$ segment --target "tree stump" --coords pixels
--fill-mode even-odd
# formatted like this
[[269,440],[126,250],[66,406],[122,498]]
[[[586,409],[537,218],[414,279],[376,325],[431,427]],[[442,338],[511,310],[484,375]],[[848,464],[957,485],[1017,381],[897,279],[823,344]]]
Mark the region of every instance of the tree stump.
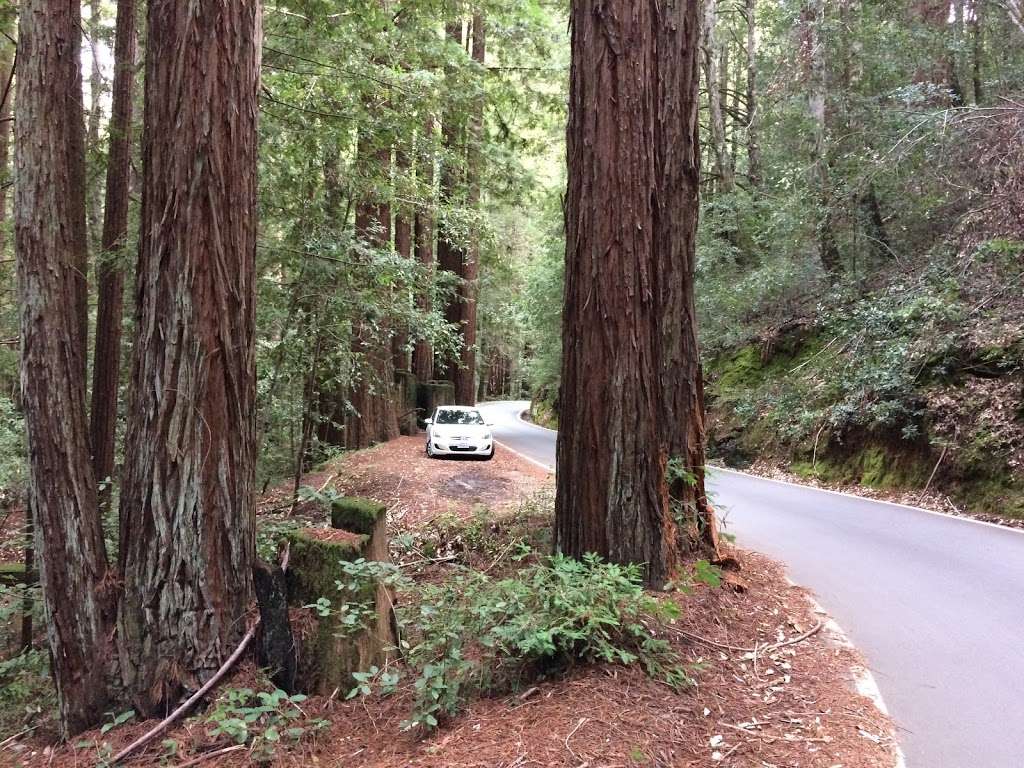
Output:
[[[338,583],[348,584],[352,579],[343,565],[359,560],[385,562],[389,560],[385,506],[368,500],[345,498],[333,503],[331,509],[332,528],[307,528],[288,534],[290,553],[287,575],[288,601],[293,609],[314,605],[323,597],[330,601],[330,609],[325,615],[308,608],[312,621],[296,629],[296,645],[298,650],[297,689],[321,695],[346,694],[356,685],[352,674],[386,663],[396,644],[393,615],[393,598],[387,586],[369,578],[353,591],[339,590]],[[346,624],[340,608],[345,603],[360,605],[368,615],[355,627]]]
[[407,370],[395,370],[396,396],[396,408],[398,416],[399,428],[402,435],[415,435],[417,430],[417,383],[415,375]]

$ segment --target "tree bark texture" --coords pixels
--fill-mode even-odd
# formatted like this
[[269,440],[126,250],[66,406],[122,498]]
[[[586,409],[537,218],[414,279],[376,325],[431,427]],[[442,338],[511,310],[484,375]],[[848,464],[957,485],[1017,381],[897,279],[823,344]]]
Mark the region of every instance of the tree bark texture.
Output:
[[[445,113],[442,123],[444,154],[441,166],[439,194],[441,205],[449,208],[458,204],[463,180],[462,175],[466,128],[464,122],[460,120],[456,110],[450,109]],[[460,278],[466,257],[465,250],[451,235],[443,217],[438,221],[436,252],[438,269]],[[451,325],[459,326],[461,319],[458,290],[446,303],[444,310],[445,321]],[[446,35],[449,41],[461,47],[463,43],[463,23],[461,19],[446,25]],[[460,360],[438,360],[441,365],[443,376],[454,383],[454,371]]]
[[[615,562],[645,563],[647,584],[664,585],[678,563],[681,542],[673,501],[706,524],[712,517],[703,491],[703,400],[692,289],[700,171],[697,135],[698,56],[700,17],[697,3],[680,0],[612,0],[598,4],[577,0],[571,10],[572,50],[568,137],[569,184],[566,205],[567,239],[560,424],[557,449],[556,548],[576,558],[591,551]],[[695,476],[693,485],[671,481],[667,465],[675,457]]]
[[[428,201],[418,209],[415,215],[415,251],[416,259],[430,277],[417,292],[416,298],[417,308],[426,314],[432,310],[433,302],[433,280],[435,268],[433,199],[434,181],[434,155],[431,149],[435,130],[435,122],[432,116],[425,121],[422,135],[425,152],[421,152],[417,171],[422,187],[427,191]],[[433,379],[434,373],[434,356],[433,347],[429,340],[418,339],[413,352],[412,371],[419,382],[424,383]]]
[[[100,483],[113,475],[120,375],[123,319],[123,295],[124,281],[123,258],[128,232],[135,60],[137,36],[136,25],[136,0],[118,0],[115,37],[115,66],[111,120],[109,125],[110,143],[108,154],[101,253],[97,266],[98,295],[90,418],[90,431],[94,473]],[[101,510],[109,504],[111,490],[108,482],[99,493]]]
[[[477,405],[477,307],[479,284],[480,237],[477,226],[472,234],[472,244],[465,254],[460,274],[462,281],[460,289],[459,322],[462,345],[460,362],[453,374],[456,403],[462,405]],[[478,210],[481,198],[482,144],[484,133],[485,96],[481,94],[474,106],[468,125],[467,170],[467,209]],[[472,22],[472,59],[482,67],[485,61],[486,49],[486,28],[483,14],[476,13]]]
[[126,587],[118,622],[124,682],[139,712],[154,716],[213,675],[245,632],[245,614],[251,605],[254,556],[255,378],[254,329],[258,103],[261,51],[261,3],[248,0],[199,0],[188,5],[171,0],[151,0],[148,5],[144,121],[142,231],[136,283],[136,338],[122,497],[121,563]]
[[29,503],[35,517],[35,547],[38,557],[53,675],[57,687],[61,729],[66,737],[81,731],[103,719],[107,699],[105,679],[110,623],[106,556],[88,443],[85,382],[86,352],[82,311],[85,284],[83,270],[87,253],[83,125],[80,55],[81,25],[80,4],[63,0],[22,0],[20,11],[15,158],[16,179],[14,215],[21,325],[21,393],[29,446]]

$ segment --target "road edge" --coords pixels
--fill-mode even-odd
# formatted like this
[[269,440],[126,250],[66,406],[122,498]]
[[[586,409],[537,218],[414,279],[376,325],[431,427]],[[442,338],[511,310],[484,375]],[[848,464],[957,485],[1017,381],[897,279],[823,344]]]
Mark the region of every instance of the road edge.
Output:
[[[892,726],[891,737],[895,760],[893,768],[906,768],[906,758],[897,736],[897,727],[887,706],[880,688],[871,669],[863,664],[855,664],[850,670],[855,690],[858,694],[870,700],[877,710],[889,719]],[[811,605],[814,612],[822,617],[824,629],[833,642],[860,655],[860,652],[847,633],[832,616],[813,596],[807,588],[797,584],[787,576],[786,580],[788,584],[804,591],[806,598]]]

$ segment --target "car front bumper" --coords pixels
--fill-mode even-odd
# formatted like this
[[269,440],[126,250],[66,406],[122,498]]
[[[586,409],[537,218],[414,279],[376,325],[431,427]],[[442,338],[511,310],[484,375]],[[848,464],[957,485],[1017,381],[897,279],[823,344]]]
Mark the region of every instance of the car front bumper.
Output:
[[436,439],[432,441],[433,454],[437,456],[490,456],[494,448],[493,440],[475,441],[469,442],[467,447],[464,448],[440,439]]

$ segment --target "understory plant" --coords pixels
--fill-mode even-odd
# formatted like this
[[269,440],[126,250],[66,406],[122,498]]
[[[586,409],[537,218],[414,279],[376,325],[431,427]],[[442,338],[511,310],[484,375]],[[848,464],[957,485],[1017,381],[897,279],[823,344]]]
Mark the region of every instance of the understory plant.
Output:
[[[679,615],[676,604],[651,596],[642,589],[642,566],[608,564],[592,554],[580,561],[558,555],[520,569],[514,576],[497,580],[480,571],[465,571],[441,584],[423,585],[410,615],[403,617],[405,659],[416,675],[413,711],[404,726],[434,729],[442,719],[457,714],[471,696],[508,691],[579,664],[604,663],[627,665],[641,664],[650,675],[677,689],[690,681],[683,664],[667,642],[656,635],[658,627]],[[358,692],[369,693],[372,681],[364,676]]]

